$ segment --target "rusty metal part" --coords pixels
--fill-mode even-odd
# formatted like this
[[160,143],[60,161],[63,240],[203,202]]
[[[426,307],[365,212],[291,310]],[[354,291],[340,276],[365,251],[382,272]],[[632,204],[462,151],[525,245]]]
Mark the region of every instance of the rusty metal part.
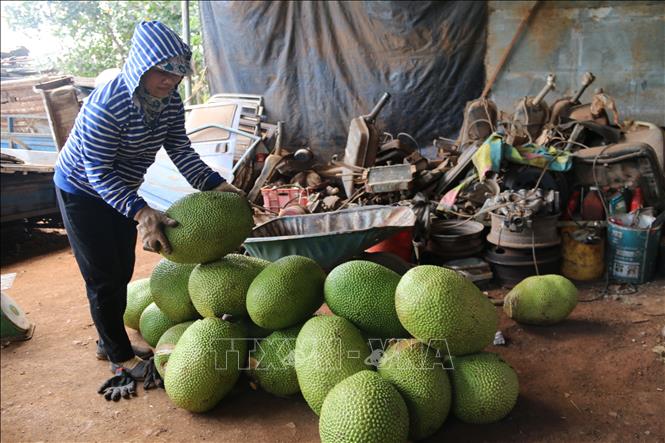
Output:
[[559,246],[545,248],[527,249],[513,249],[491,245],[485,253],[484,259],[490,263],[495,277],[503,284],[507,286],[513,286],[525,278],[530,276],[539,274],[542,275],[559,273],[561,258],[561,250]]
[[[345,146],[344,163],[355,166],[364,167],[372,166],[375,162],[378,150],[379,135],[374,123],[379,113],[390,98],[390,94],[384,93],[379,101],[368,115],[360,116],[353,119],[350,124],[346,147]],[[342,180],[347,196],[352,195],[355,189],[355,185],[353,177],[342,176]]]
[[382,166],[368,168],[363,174],[362,178],[365,183],[365,191],[373,193],[383,193],[401,191],[405,191],[409,189],[416,171],[416,167],[409,164],[400,164],[402,165]]
[[452,259],[468,257],[478,254],[484,249],[484,240],[482,236],[484,225],[474,221],[446,220],[434,220],[431,224],[429,237],[428,250],[443,259]]
[[303,162],[310,162],[313,158],[314,157],[313,153],[310,148],[303,148],[296,150],[294,154],[293,153],[293,157],[296,161]]
[[596,77],[590,72],[586,72],[583,77],[580,89],[571,97],[565,97],[558,100],[551,106],[551,115],[549,122],[554,125],[560,124],[563,120],[567,120],[570,115],[571,108],[576,105],[580,104],[579,100],[587,88],[592,84]]
[[[539,248],[558,245],[561,241],[557,231],[557,221],[560,214],[536,217],[532,219],[530,224],[523,220],[521,225],[519,220],[515,217],[511,219],[493,212],[490,213],[491,219],[491,230],[487,237],[487,241],[495,245],[508,248],[524,249]],[[522,229],[511,231],[511,226],[506,226],[512,224]]]
[[546,80],[546,84],[536,97],[525,97],[516,103],[507,138],[507,142],[515,146],[518,146],[530,141],[536,140],[540,134],[544,125],[548,122],[550,115],[550,109],[544,101],[544,97],[551,91],[555,89],[555,75],[549,74]]
[[463,123],[458,140],[456,144],[461,147],[473,142],[481,142],[488,138],[494,131],[497,125],[498,112],[496,104],[487,98],[482,97],[468,102],[465,107]]

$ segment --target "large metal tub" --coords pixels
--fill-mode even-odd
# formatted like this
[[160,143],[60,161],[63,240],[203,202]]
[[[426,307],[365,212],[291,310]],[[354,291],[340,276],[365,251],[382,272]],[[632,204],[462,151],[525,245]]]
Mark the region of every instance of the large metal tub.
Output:
[[325,269],[330,270],[336,265],[362,252],[371,246],[390,237],[400,231],[412,228],[415,222],[415,216],[409,207],[364,206],[363,207],[327,213],[280,217],[263,224],[254,229],[251,236],[245,240],[244,246],[250,254],[271,261],[290,255],[300,255],[314,259]]

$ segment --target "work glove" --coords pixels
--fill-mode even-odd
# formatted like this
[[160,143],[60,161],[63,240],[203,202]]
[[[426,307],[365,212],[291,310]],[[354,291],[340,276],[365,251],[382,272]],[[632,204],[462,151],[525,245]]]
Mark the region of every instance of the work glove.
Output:
[[149,361],[150,362],[146,373],[143,386],[146,390],[154,388],[163,388],[164,386],[163,381],[159,373],[156,369],[154,361],[154,357],[151,357]]
[[171,247],[163,231],[164,226],[174,227],[178,225],[177,221],[170,218],[164,213],[153,209],[146,205],[136,213],[134,220],[138,222],[137,228],[142,240],[144,250],[154,252],[158,252],[162,251],[168,255],[171,251]]
[[222,192],[231,192],[239,195],[242,197],[246,197],[246,193],[242,190],[227,182],[223,182],[212,190]]
[[108,401],[119,401],[121,397],[127,399],[136,395],[136,381],[125,369],[119,368],[115,373],[115,375],[102,384],[98,390],[98,394],[103,394],[105,399]]

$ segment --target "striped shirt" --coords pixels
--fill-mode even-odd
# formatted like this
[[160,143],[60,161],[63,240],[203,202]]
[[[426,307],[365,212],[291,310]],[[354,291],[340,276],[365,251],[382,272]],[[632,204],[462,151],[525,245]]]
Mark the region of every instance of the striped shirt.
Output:
[[154,161],[156,153],[162,146],[178,169],[193,187],[200,190],[212,189],[224,181],[222,177],[207,166],[192,148],[184,127],[184,107],[177,90],[172,91],[169,103],[161,113],[155,126],[151,129],[145,124],[142,111],[134,102],[133,97],[143,74],[156,64],[176,55],[190,52],[189,47],[171,30],[159,22],[140,22],[136,28],[132,41],[132,47],[121,73],[113,80],[98,88],[86,99],[67,141],[60,153],[55,167],[54,182],[59,188],[69,193],[89,195],[100,198],[126,216],[131,217],[147,204],[137,193],[147,169]]

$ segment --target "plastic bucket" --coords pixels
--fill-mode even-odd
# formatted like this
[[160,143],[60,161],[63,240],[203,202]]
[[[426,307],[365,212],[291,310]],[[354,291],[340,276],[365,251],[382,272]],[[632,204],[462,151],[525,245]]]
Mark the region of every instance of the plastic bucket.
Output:
[[[654,273],[661,232],[661,226],[653,228],[637,228],[621,225],[612,220],[608,220],[609,273],[611,279],[624,282],[639,284],[649,281]],[[628,220],[620,218],[619,222],[628,224]]]

